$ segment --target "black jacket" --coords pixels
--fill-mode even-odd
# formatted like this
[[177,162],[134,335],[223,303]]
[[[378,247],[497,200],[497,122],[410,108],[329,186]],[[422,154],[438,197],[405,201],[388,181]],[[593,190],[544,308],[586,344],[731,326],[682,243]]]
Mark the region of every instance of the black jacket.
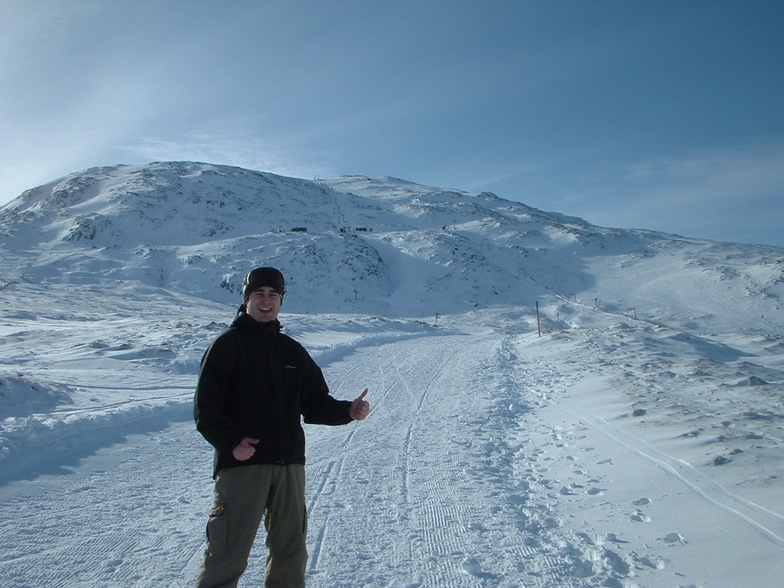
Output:
[[[305,436],[301,424],[301,415],[306,423],[337,425],[350,423],[349,401],[338,401],[331,396],[321,370],[298,342],[280,332],[280,322],[260,323],[243,313],[209,347],[202,360],[194,402],[194,416],[198,430],[215,449],[215,473],[222,468],[256,464],[282,464],[305,463]],[[245,436],[261,440],[255,446],[255,454],[247,461],[237,461],[232,455],[232,450]]]

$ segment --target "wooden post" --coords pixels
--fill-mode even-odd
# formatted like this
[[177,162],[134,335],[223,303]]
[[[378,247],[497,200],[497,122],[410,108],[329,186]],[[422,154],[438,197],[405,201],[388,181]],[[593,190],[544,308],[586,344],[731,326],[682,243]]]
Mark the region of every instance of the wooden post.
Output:
[[536,301],[536,310],[537,322],[538,336],[541,337],[541,327],[540,323],[539,306],[538,301]]

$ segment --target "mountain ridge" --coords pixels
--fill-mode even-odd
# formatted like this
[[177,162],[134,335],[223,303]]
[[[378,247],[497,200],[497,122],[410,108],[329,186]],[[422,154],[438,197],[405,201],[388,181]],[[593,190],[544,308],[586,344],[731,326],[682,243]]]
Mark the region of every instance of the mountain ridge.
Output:
[[[305,180],[229,166],[192,162],[158,162],[144,165],[90,168],[29,190],[0,209],[0,246],[3,250],[2,279],[7,283],[90,285],[100,288],[159,288],[228,303],[237,302],[241,276],[255,265],[275,265],[283,270],[291,286],[285,309],[294,312],[327,312],[335,310],[407,316],[462,313],[498,306],[521,308],[529,317],[537,301],[559,327],[567,327],[586,308],[640,317],[700,333],[739,331],[781,335],[784,330],[776,319],[784,289],[784,248],[723,243],[656,232],[598,227],[582,219],[543,211],[490,194],[429,187],[390,177],[344,176],[332,179]],[[737,316],[725,317],[726,297],[737,300]]]

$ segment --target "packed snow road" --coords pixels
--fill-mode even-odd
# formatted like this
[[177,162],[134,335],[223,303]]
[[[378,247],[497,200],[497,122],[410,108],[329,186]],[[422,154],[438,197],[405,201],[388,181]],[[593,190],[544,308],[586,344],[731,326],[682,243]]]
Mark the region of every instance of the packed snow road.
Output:
[[[613,361],[635,375],[652,356],[631,353],[612,359],[591,336],[567,334],[537,338],[535,334],[492,331],[475,325],[471,333],[448,329],[396,334],[344,344],[340,351],[319,357],[335,397],[350,399],[367,386],[373,410],[368,420],[341,427],[308,426],[309,586],[313,588],[368,587],[670,586],[695,584],[724,585],[716,578],[766,578],[765,572],[717,569],[713,577],[697,577],[688,565],[690,557],[710,558],[711,549],[743,548],[760,562],[773,560],[781,554],[782,516],[758,505],[735,517],[727,494],[722,498],[712,482],[677,471],[678,460],[663,449],[654,452],[634,430],[610,421],[613,414],[632,410],[620,390],[623,381],[609,382],[606,373],[620,373]],[[211,449],[193,428],[188,397],[181,394],[165,421],[132,428],[77,463],[52,464],[50,473],[0,486],[4,548],[0,571],[3,587],[148,587],[193,585],[203,547],[204,526],[211,499]],[[259,585],[265,563],[263,540],[258,540],[242,585]],[[724,529],[724,536],[713,536],[704,519]]]
[[[512,361],[502,339],[489,333],[473,336],[453,334],[419,337],[359,349],[325,368],[335,397],[349,398],[368,385],[374,413],[367,421],[338,428],[309,426],[308,502],[310,514],[308,579],[311,586],[449,586],[506,585],[564,583],[574,562],[544,553],[541,545],[527,545],[518,503],[510,493],[518,492],[507,433],[529,409],[518,363]],[[203,529],[211,495],[211,450],[193,429],[187,404],[169,426],[147,434],[134,434],[55,474],[2,486],[4,536],[11,547],[0,565],[0,574],[9,586],[175,586],[192,584],[203,547]],[[261,540],[247,572],[248,583],[261,576],[265,557]],[[546,529],[548,513],[532,513]]]

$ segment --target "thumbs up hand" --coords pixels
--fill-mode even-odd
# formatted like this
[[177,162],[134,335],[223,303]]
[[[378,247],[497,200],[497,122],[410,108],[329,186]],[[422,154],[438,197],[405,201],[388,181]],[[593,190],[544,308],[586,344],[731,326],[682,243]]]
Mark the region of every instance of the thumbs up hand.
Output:
[[370,411],[370,404],[364,400],[365,396],[369,393],[367,387],[360,395],[360,396],[353,401],[350,407],[349,412],[350,417],[354,420],[364,420],[368,415]]

